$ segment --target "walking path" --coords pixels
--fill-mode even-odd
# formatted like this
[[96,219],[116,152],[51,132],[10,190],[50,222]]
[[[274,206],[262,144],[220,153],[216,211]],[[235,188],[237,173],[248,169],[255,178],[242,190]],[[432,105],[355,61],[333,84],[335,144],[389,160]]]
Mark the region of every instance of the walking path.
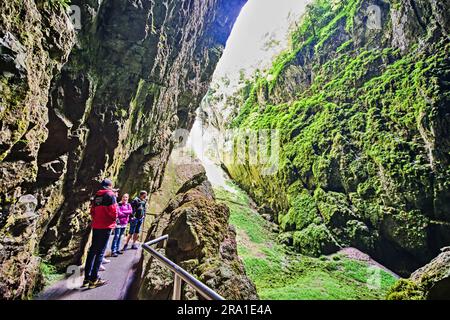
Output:
[[[129,249],[117,257],[108,257],[111,262],[105,265],[106,271],[100,272],[100,277],[108,281],[107,285],[93,289],[80,288],[83,280],[83,275],[78,276],[72,276],[66,279],[60,281],[43,290],[36,298],[36,300],[122,300],[126,299],[136,274],[137,268],[142,252],[140,247],[136,250]],[[108,246],[109,249],[112,237],[111,236]],[[108,248],[107,255],[110,252]]]

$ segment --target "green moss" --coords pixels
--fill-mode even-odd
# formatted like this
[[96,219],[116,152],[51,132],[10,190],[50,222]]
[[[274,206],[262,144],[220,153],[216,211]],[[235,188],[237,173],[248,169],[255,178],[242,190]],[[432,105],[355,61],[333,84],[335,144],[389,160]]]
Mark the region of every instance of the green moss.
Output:
[[317,225],[313,223],[306,228],[300,231],[294,232],[293,244],[295,249],[300,253],[312,256],[319,256],[322,254],[329,254],[335,252],[339,248],[336,242],[330,232],[324,224]]
[[336,299],[384,299],[388,289],[395,283],[395,278],[390,274],[380,269],[380,287],[374,288],[369,286],[371,275],[370,268],[366,263],[352,260],[343,255],[333,255],[332,260],[326,257],[314,258],[300,255],[288,250],[285,246],[277,244],[276,235],[270,232],[266,221],[260,217],[258,213],[250,209],[248,196],[241,190],[233,185],[237,193],[231,193],[221,188],[215,190],[218,200],[226,203],[230,208],[230,221],[235,226],[237,231],[238,253],[243,261],[247,274],[255,284],[260,298],[277,300],[282,299],[296,300],[307,299],[319,299],[323,300]]
[[312,196],[305,190],[296,196],[291,200],[292,206],[286,215],[279,215],[280,223],[282,230],[287,231],[297,230],[301,230],[310,224],[315,222],[318,217],[318,211],[316,205]]
[[410,280],[405,279],[401,279],[391,288],[390,288],[387,294],[387,300],[425,300],[424,292],[417,284]]
[[346,195],[342,193],[334,192],[325,192],[323,189],[319,188],[315,192],[314,197],[315,201],[324,220],[326,224],[340,227],[345,225],[346,222],[351,219],[352,213],[349,208],[350,204]]
[[[267,128],[278,129],[282,138],[278,173],[274,177],[260,178],[260,168],[246,164],[241,168],[233,164],[229,169],[233,177],[254,194],[256,199],[278,208],[278,220],[283,231],[297,231],[297,244],[303,237],[301,232],[309,225],[323,225],[342,245],[362,244],[370,248],[377,237],[367,237],[365,233],[379,230],[389,211],[402,236],[393,236],[402,248],[416,255],[425,247],[430,229],[426,216],[430,210],[430,199],[434,197],[436,183],[432,177],[439,177],[439,185],[450,185],[448,170],[438,166],[431,168],[428,146],[436,142],[433,129],[438,124],[441,107],[450,104],[450,95],[446,94],[449,74],[448,54],[450,47],[448,41],[437,42],[420,51],[414,45],[408,54],[394,48],[356,48],[351,40],[336,44],[336,52],[327,52],[326,60],[318,50],[343,23],[350,34],[353,28],[353,18],[360,8],[361,1],[345,0],[332,11],[329,1],[314,1],[292,37],[291,48],[276,59],[269,73],[275,78],[270,84],[262,77],[255,80],[248,97],[231,126],[236,128],[255,129]],[[302,60],[302,68],[314,74],[311,86],[297,93],[296,100],[273,104],[271,94],[286,67]],[[311,251],[316,253],[318,246],[311,245]],[[311,200],[307,195],[314,195]]]
[[387,231],[394,241],[401,245],[404,248],[412,252],[416,251],[420,252],[427,249],[428,245],[428,227],[430,223],[429,219],[423,216],[418,210],[406,212],[407,211],[394,212],[386,217],[385,222]]
[[352,47],[353,43],[353,40],[352,39],[348,40],[349,41],[343,43],[342,45],[338,47],[336,52],[338,53],[342,53],[348,50]]
[[64,9],[68,8],[70,6],[71,0],[47,0],[48,5],[54,8],[56,8],[60,7]]

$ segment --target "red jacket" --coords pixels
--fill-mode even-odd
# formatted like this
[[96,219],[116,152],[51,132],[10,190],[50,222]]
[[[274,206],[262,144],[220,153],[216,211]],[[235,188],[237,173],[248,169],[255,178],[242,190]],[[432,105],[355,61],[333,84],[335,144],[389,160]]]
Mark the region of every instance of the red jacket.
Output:
[[116,198],[114,194],[111,190],[102,189],[97,192],[91,205],[92,227],[94,229],[111,229],[115,228],[116,224],[117,215],[118,215]]

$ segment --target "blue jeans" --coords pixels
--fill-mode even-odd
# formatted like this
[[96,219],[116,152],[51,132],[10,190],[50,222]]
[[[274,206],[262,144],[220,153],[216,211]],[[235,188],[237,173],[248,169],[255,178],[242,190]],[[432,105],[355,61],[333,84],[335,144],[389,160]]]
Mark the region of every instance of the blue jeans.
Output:
[[126,227],[116,227],[114,233],[114,237],[112,241],[111,248],[111,252],[114,253],[118,252],[120,247],[121,238],[125,231]]
[[85,265],[85,280],[94,281],[98,279],[98,272],[103,259],[104,254],[108,243],[109,237],[111,233],[111,229],[92,229],[92,241],[87,257]]

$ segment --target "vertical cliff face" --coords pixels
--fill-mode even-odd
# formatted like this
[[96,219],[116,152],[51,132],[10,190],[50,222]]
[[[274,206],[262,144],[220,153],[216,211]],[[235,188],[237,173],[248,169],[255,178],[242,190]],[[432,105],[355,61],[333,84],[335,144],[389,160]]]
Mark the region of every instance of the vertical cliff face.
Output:
[[[0,180],[1,217],[0,224],[0,265],[0,293],[5,298],[24,297],[30,294],[38,267],[39,255],[62,268],[80,261],[89,231],[88,201],[100,178],[110,175],[122,190],[133,193],[140,189],[155,190],[160,182],[172,147],[171,134],[176,128],[189,128],[192,124],[195,110],[204,94],[233,24],[243,4],[243,0],[226,1],[222,0],[136,1],[129,0],[75,1],[70,2],[81,9],[81,29],[76,32],[69,27],[68,18],[59,1],[15,1],[1,4],[0,14],[7,18],[1,25],[2,102],[1,117],[2,134],[0,143],[2,176]],[[24,16],[26,23],[20,23]]]
[[276,59],[267,77],[258,77],[244,92],[244,99],[231,126],[244,129],[278,129],[282,135],[279,168],[275,176],[262,174],[264,167],[248,163],[227,165],[230,173],[256,200],[274,214],[283,232],[282,238],[302,253],[314,255],[329,253],[343,246],[355,246],[369,253],[398,272],[406,275],[438,254],[440,247],[450,244],[449,141],[450,116],[449,111],[449,93],[450,68],[449,53],[450,3],[443,1],[399,0],[349,0],[336,2],[317,0],[310,7],[292,37],[292,48]]
[[[198,160],[187,157],[178,158],[172,156],[161,187],[165,190],[157,195],[163,210],[157,210],[157,217],[149,229],[148,240],[165,235],[169,237],[166,245],[158,244],[157,250],[182,267],[227,299],[236,300],[250,300],[258,299],[256,288],[252,281],[247,277],[244,266],[237,253],[236,233],[235,228],[228,224],[230,209],[224,204],[219,204],[216,200],[214,192],[210,183],[207,179],[205,170]],[[171,298],[173,290],[173,273],[164,267],[152,256],[145,254],[141,260],[141,279],[137,279],[139,288],[137,296],[140,299],[158,299],[165,300]],[[183,289],[183,299],[196,300],[202,297],[186,284]]]
[[439,255],[426,265],[412,273],[409,279],[401,279],[392,287],[387,297],[390,300],[448,300],[450,295],[450,247],[444,247]]
[[22,196],[29,192],[29,186],[36,182],[39,168],[38,157],[41,148],[48,136],[47,124],[49,119],[47,110],[48,96],[52,78],[59,73],[74,43],[75,33],[63,8],[57,4],[53,5],[44,1],[28,1],[2,1],[0,8],[0,122],[1,129],[0,141],[0,296],[6,298],[27,296],[34,284],[39,267],[39,259],[33,255],[43,231],[40,227],[49,216],[44,211],[39,217],[33,213],[38,203],[34,196]]

